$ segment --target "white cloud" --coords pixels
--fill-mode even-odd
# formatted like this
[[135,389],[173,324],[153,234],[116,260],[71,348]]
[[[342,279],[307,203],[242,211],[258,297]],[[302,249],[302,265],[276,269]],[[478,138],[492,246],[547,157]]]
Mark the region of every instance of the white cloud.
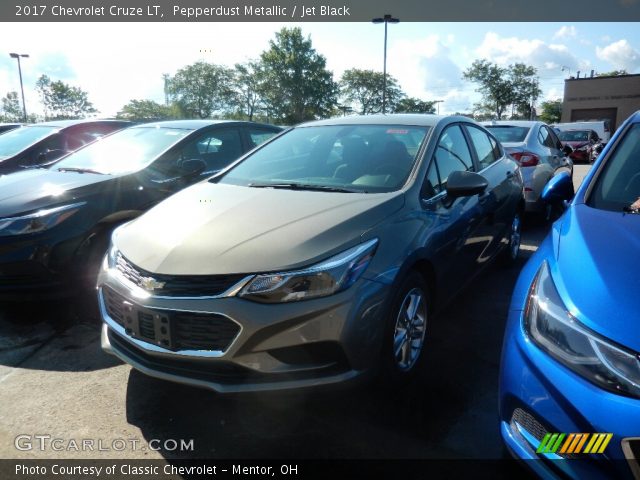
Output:
[[575,38],[577,35],[577,31],[575,27],[576,26],[563,26],[557,31],[556,31],[553,37],[555,39]]
[[606,61],[617,69],[623,69],[632,74],[640,68],[640,52],[632,47],[630,43],[625,38],[616,42],[614,42],[602,48],[600,47],[596,47],[596,56],[601,60]]
[[477,58],[484,58],[504,66],[514,63],[524,63],[536,67],[541,75],[562,77],[561,67],[565,66],[573,70],[584,70],[590,67],[590,62],[578,59],[565,44],[549,44],[539,39],[527,39],[515,37],[504,37],[492,32],[488,32],[480,46],[476,50]]

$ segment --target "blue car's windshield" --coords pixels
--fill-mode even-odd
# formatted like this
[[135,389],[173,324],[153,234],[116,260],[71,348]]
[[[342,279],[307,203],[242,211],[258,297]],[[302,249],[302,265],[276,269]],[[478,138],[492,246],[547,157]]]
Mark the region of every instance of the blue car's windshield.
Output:
[[407,179],[429,127],[386,125],[332,125],[295,128],[254,153],[217,180],[221,183],[259,187],[287,188],[363,192],[388,192],[400,188]]
[[39,126],[28,126],[15,129],[2,134],[0,137],[0,159],[8,158],[24,150],[33,144],[53,133],[59,129],[57,127],[45,126]]
[[614,211],[633,210],[632,206],[640,203],[640,124],[635,124],[630,127],[605,164],[602,172],[597,176],[595,185],[587,201],[588,205],[595,208]]
[[166,150],[192,132],[191,130],[149,127],[135,127],[119,131],[109,136],[102,138],[70,155],[54,165],[52,168],[59,169],[84,169],[106,174],[124,174],[140,170],[148,165]]

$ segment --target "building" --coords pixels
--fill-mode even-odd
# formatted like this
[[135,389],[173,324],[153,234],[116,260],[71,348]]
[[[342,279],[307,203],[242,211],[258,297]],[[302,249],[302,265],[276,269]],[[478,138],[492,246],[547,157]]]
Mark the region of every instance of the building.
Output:
[[634,112],[640,110],[640,74],[596,77],[572,78],[565,80],[563,108],[561,122],[568,122],[588,120],[609,120],[612,134],[619,125]]

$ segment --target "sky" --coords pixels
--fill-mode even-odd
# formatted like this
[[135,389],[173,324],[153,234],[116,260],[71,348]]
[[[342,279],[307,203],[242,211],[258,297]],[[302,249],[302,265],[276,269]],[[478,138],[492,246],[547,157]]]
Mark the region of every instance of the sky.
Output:
[[[0,23],[0,97],[20,88],[16,60],[9,57],[10,52],[25,53],[31,56],[21,61],[28,113],[43,113],[34,85],[40,75],[45,74],[54,80],[61,80],[87,91],[100,116],[113,116],[131,99],[150,99],[164,103],[163,73],[173,75],[181,67],[202,60],[229,66],[258,57],[281,27],[300,26],[305,36],[310,36],[315,49],[327,58],[327,65],[337,81],[344,70],[352,68],[383,70],[383,26],[368,23],[202,23]],[[477,59],[486,59],[504,66],[517,62],[533,65],[538,69],[543,95],[539,101],[562,98],[564,81],[570,75],[625,69],[630,73],[640,73],[640,29],[638,23],[401,23],[389,26],[387,72],[398,80],[401,87],[408,95],[425,100],[441,100],[440,113],[468,112],[480,98],[475,91],[477,86],[462,79],[462,73]]]

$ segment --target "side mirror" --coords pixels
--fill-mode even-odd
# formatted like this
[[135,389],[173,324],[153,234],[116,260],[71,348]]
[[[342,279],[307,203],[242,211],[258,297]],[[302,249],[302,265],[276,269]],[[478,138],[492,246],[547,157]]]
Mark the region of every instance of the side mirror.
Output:
[[567,201],[572,199],[574,195],[574,191],[573,182],[570,173],[566,171],[562,171],[551,178],[545,186],[541,194],[541,198],[544,202],[551,203],[558,203],[563,201]]
[[201,159],[189,159],[183,161],[180,165],[180,169],[183,176],[196,176],[206,170],[207,164]]
[[446,187],[447,196],[450,198],[465,197],[483,193],[486,189],[488,185],[488,181],[482,176],[476,173],[467,171],[454,171],[448,176]]
[[572,154],[574,150],[573,149],[570,145],[564,145],[562,149],[563,154],[566,156],[568,156]]

